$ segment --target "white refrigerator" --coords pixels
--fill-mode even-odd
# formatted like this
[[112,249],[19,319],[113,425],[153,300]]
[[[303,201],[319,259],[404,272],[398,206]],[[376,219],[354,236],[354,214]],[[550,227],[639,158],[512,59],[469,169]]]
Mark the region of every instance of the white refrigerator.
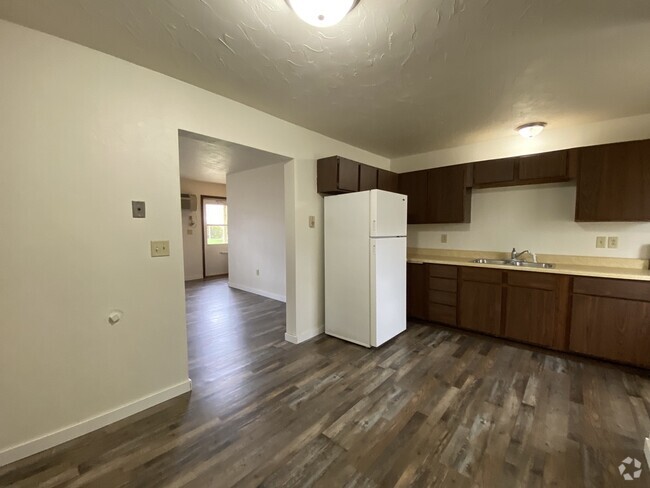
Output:
[[367,191],[324,197],[325,285],[325,332],[329,335],[368,347],[377,347],[406,330],[406,264],[407,196],[380,190]]

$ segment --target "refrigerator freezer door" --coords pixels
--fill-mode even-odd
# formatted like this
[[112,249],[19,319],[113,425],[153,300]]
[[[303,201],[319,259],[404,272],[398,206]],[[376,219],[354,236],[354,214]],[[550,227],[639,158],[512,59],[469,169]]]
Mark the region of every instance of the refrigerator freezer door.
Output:
[[371,237],[382,237],[407,236],[407,196],[395,193],[379,190],[372,190],[370,193],[370,221]]
[[406,330],[406,260],[407,246],[405,237],[397,238],[370,239],[371,255],[371,278],[370,282],[371,300],[371,345],[377,347]]

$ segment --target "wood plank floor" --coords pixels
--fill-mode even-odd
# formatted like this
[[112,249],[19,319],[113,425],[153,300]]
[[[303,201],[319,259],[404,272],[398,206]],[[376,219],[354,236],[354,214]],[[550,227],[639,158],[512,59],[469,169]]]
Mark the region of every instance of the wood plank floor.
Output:
[[598,362],[553,354],[428,324],[410,324],[408,331],[378,350],[369,350],[324,336],[298,346],[284,342],[285,304],[228,288],[225,278],[189,284],[187,288],[190,365],[194,392],[96,432],[0,469],[0,486],[79,487],[228,487],[232,486],[297,487],[455,486],[464,487],[577,487],[650,486],[650,474],[646,468],[638,480],[626,483],[617,471],[621,460],[629,456],[643,461],[642,441],[650,432],[650,377],[644,372]]

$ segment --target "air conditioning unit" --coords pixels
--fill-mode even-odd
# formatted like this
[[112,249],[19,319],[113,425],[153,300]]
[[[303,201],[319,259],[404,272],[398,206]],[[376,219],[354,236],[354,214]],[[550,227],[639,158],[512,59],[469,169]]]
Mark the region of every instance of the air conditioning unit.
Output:
[[184,210],[196,211],[198,207],[197,200],[197,196],[193,194],[181,193],[181,209]]

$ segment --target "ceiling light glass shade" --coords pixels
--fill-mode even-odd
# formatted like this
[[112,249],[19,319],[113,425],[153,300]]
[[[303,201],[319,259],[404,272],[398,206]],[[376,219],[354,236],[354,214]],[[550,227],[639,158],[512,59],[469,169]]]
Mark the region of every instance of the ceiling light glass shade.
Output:
[[538,135],[543,131],[547,124],[544,122],[533,122],[535,123],[530,123],[519,126],[517,130],[521,136],[526,138],[530,138],[534,137]]
[[334,25],[338,23],[347,15],[357,2],[357,0],[287,0],[289,5],[302,20],[311,25],[318,27],[326,27]]

